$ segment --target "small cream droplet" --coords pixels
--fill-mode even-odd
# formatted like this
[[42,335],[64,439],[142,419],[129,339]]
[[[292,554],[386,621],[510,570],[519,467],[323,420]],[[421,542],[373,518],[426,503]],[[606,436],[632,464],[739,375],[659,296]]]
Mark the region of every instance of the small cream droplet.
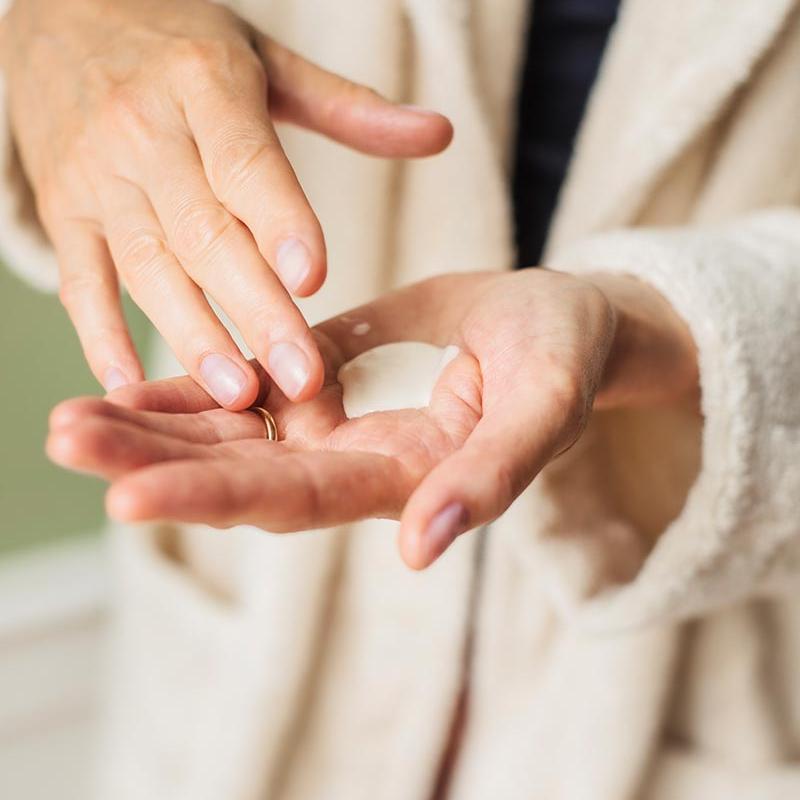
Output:
[[352,329],[352,334],[356,336],[361,336],[366,335],[370,331],[371,327],[369,323],[365,322],[358,322]]

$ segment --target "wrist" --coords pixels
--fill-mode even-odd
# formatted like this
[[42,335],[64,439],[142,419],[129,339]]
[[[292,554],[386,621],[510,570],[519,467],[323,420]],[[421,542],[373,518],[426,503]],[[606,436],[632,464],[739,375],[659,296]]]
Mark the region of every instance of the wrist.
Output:
[[645,282],[625,274],[596,273],[586,276],[586,280],[602,291],[613,308],[616,321],[614,338],[594,405],[601,409],[668,405],[699,397],[699,381],[696,347],[688,326],[662,294]]

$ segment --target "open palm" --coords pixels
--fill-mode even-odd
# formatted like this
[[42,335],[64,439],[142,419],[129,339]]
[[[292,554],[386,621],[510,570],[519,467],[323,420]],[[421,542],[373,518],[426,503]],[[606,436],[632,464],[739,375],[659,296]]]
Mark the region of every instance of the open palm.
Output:
[[[451,536],[500,514],[545,464],[579,435],[613,337],[613,318],[601,293],[568,276],[536,270],[537,275],[486,274],[445,276],[395,293],[318,326],[315,331],[326,366],[326,381],[320,394],[310,402],[294,405],[264,379],[260,404],[272,411],[281,442],[266,442],[262,420],[252,413],[221,410],[188,376],[118,389],[108,400],[86,398],[64,402],[52,414],[48,452],[56,462],[112,480],[107,504],[111,515],[125,520],[166,519],[204,522],[219,527],[247,523],[273,531],[310,529],[373,516],[402,517],[401,550],[410,566],[426,566],[445,548]],[[365,350],[399,339],[458,345],[460,353],[441,373],[427,408],[377,412],[349,421],[344,412],[337,368]],[[449,534],[434,541],[424,535],[444,512]]]
[[[274,385],[263,403],[277,420],[280,442],[267,442],[263,422],[254,413],[222,410],[191,378],[183,377],[128,387],[115,393],[112,400],[81,398],[63,403],[52,413],[49,451],[56,460],[72,468],[95,473],[116,483],[108,501],[112,515],[126,519],[171,518],[207,522],[220,527],[247,522],[277,531],[317,527],[370,516],[398,516],[412,489],[430,469],[461,446],[480,418],[478,372],[475,359],[460,357],[441,375],[428,408],[379,412],[348,421],[342,405],[342,388],[335,378],[342,359],[333,355],[334,348],[321,337],[322,349],[329,352],[326,382],[317,398],[301,405],[292,404]],[[247,494],[250,489],[258,494],[258,502],[251,502]]]

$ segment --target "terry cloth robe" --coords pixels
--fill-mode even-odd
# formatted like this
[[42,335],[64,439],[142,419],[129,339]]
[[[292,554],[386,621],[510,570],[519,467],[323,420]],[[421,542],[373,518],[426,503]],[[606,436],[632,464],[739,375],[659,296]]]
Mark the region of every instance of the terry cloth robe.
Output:
[[[101,761],[103,800],[430,800],[464,689],[468,707],[447,794],[448,800],[794,800],[800,796],[800,6],[796,0],[626,0],[608,45],[551,232],[545,263],[564,269],[624,271],[658,288],[686,320],[698,344],[703,416],[688,408],[595,413],[581,442],[550,466],[491,529],[466,535],[431,569],[417,575],[403,567],[395,551],[395,522],[372,521],[294,536],[156,525],[116,531],[118,590],[109,733]],[[315,321],[373,297],[391,286],[445,271],[510,267],[513,262],[508,159],[527,0],[240,0],[230,5],[254,23],[310,58],[399,100],[437,108],[452,117],[457,134],[449,151],[435,158],[399,164],[365,157],[300,130],[282,130],[284,143],[327,233],[331,268],[327,286],[303,308]],[[11,268],[41,287],[56,286],[55,261],[32,217],[6,128],[2,128],[5,183],[0,188],[0,250]],[[155,374],[175,367],[161,345],[152,356]]]

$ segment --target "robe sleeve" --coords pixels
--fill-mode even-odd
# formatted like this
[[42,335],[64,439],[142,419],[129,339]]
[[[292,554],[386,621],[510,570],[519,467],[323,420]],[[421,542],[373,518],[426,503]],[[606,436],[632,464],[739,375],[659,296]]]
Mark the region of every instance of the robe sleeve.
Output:
[[785,592],[800,583],[800,209],[791,207],[767,210],[717,226],[618,230],[577,242],[556,253],[549,266],[570,271],[610,271],[629,274],[653,286],[666,297],[690,327],[698,349],[702,419],[694,409],[596,412],[584,439],[560,464],[558,459],[531,487],[537,503],[528,510],[538,515],[533,549],[544,581],[557,605],[591,628],[609,630],[693,616],[752,597]]

